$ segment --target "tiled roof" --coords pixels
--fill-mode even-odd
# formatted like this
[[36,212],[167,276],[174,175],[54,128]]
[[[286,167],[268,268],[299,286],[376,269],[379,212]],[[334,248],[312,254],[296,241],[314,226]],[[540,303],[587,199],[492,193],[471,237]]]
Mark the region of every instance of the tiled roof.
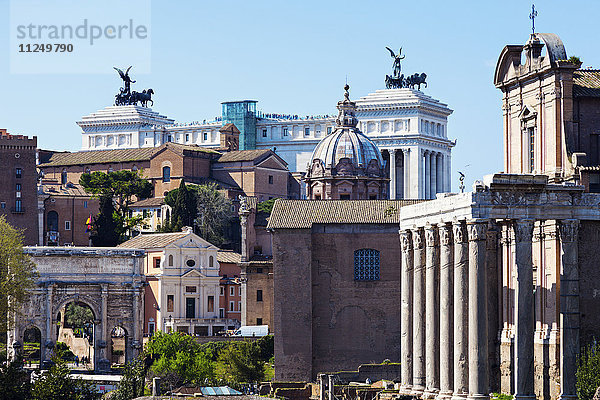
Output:
[[399,224],[399,211],[402,206],[418,203],[422,200],[290,200],[278,199],[275,203],[266,229],[295,229],[310,228],[314,224]]
[[600,70],[585,69],[583,70],[578,70],[574,72],[573,89],[573,95],[576,97],[600,97]]
[[92,194],[85,192],[84,188],[80,184],[67,183],[66,185],[62,185],[57,183],[48,183],[42,182],[42,192],[47,195],[54,196],[65,196],[72,197],[70,196],[83,197],[92,197]]
[[150,198],[138,201],[132,204],[130,207],[155,207],[160,206],[164,204],[164,197],[153,197],[155,198]]
[[146,249],[161,248],[165,247],[171,243],[184,237],[189,234],[186,232],[177,232],[173,233],[162,233],[142,234],[130,239],[116,247],[135,248]]
[[184,150],[199,151],[199,152],[217,154],[214,150],[207,149],[196,145],[186,145],[174,143],[167,143],[158,147],[127,149],[84,151],[71,153],[67,152],[55,153],[51,155],[47,162],[40,164],[40,167],[79,165],[109,163],[144,161],[148,161],[157,153],[165,147],[182,155]]
[[226,162],[234,162],[249,161],[253,161],[271,152],[271,150],[267,149],[262,149],[258,150],[244,150],[227,152],[222,155],[217,161],[223,163]]
[[228,250],[219,250],[217,253],[217,261],[220,263],[231,263],[236,264],[241,262],[241,254]]

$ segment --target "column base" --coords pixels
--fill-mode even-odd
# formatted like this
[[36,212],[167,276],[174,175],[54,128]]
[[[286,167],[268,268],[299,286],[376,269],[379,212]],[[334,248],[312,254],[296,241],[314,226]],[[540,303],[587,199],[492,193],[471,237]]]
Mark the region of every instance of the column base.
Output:
[[422,397],[424,399],[436,399],[439,393],[439,390],[437,389],[428,389],[424,391]]
[[468,394],[466,393],[453,393],[451,399],[452,400],[464,400],[467,398]]
[[[489,394],[469,394],[467,397],[468,400],[489,400],[490,398]],[[536,397],[532,398],[535,399],[535,398]]]
[[440,392],[437,397],[438,400],[449,400],[453,398],[453,394],[452,391],[440,391]]
[[416,396],[420,397],[423,395],[425,388],[422,386],[413,386],[412,390],[410,393],[411,396]]
[[404,395],[409,395],[411,394],[413,389],[412,385],[406,384],[402,384],[399,389],[399,392]]

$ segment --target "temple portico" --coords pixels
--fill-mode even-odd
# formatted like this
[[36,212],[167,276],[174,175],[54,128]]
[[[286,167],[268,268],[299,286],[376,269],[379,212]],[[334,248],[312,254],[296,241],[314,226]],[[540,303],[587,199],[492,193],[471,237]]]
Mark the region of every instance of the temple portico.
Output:
[[[401,390],[407,394],[419,395],[425,398],[486,399],[493,392],[511,393],[518,399],[531,399],[542,396],[569,398],[575,396],[576,353],[579,348],[579,335],[585,324],[579,316],[579,272],[591,266],[591,261],[579,257],[578,249],[586,239],[578,235],[578,229],[595,229],[600,219],[600,195],[583,193],[583,187],[548,184],[547,176],[498,174],[476,184],[474,192],[450,195],[434,200],[403,207],[401,211],[400,234],[402,255],[401,310]],[[535,371],[551,371],[552,361],[561,367],[553,373],[539,373]]]

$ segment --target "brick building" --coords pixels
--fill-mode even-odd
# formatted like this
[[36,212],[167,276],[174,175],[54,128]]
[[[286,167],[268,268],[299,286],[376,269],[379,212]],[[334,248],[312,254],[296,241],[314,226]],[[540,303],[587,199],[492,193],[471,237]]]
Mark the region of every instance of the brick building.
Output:
[[372,201],[340,200],[317,201],[303,200],[278,200],[275,204],[267,228],[273,232],[273,259],[275,354],[275,380],[314,380],[317,373],[351,369],[363,363],[388,359],[394,362],[400,362],[400,290],[400,246],[398,227],[400,208],[411,201],[376,200]]
[[219,264],[220,284],[219,309],[219,317],[231,319],[238,321],[238,326],[241,319],[241,311],[242,307],[241,298],[241,278],[240,280],[241,269],[239,264],[241,260],[240,254],[232,251],[224,250],[219,250],[217,254],[217,260]]
[[22,135],[11,135],[4,129],[0,129],[0,164],[4,170],[0,177],[0,215],[4,215],[8,223],[17,228],[24,230],[24,245],[34,245],[40,243],[38,227],[39,223],[37,189],[38,176],[36,168],[37,137],[29,138]]

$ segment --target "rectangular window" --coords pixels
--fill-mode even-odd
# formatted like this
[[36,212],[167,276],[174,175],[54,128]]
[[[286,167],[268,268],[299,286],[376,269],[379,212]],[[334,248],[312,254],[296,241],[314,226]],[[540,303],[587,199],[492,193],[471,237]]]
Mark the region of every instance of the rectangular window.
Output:
[[380,279],[380,251],[373,249],[361,249],[354,251],[354,281],[372,281]]
[[235,288],[234,286],[230,286],[230,296],[234,296],[235,292]]
[[309,136],[310,134],[310,129],[309,127],[305,127],[304,130],[304,134],[305,136]]
[[15,211],[18,212],[23,212],[22,204],[22,200],[18,199],[15,202]]
[[242,296],[242,289],[240,285],[239,287],[239,291],[238,289],[239,293],[239,296]]
[[16,178],[22,178],[22,169],[20,168],[16,168]]
[[185,289],[186,293],[196,293],[197,287],[195,286],[186,286]]
[[327,127],[327,133],[328,135],[332,133],[332,127]]
[[242,303],[240,302],[238,302],[238,310],[241,311],[242,305]]
[[274,176],[270,175],[268,177],[268,182],[269,184],[273,184],[273,177]]
[[146,209],[145,208],[142,212],[143,216],[144,219],[148,217],[148,213]]
[[288,136],[288,128],[283,128],[283,136]]
[[225,318],[225,309],[223,308],[219,308],[219,318]]
[[220,286],[220,296],[224,296],[224,287],[222,286]]
[[214,296],[208,296],[207,307],[207,312],[211,313],[214,312]]
[[207,141],[208,138],[207,133],[208,132],[204,132],[203,135],[203,140],[206,141]]
[[259,291],[258,289],[256,293],[257,295],[257,302],[262,302],[263,300],[263,291],[259,289]]
[[263,323],[263,319],[261,318],[257,318],[256,323],[258,325],[262,325]]
[[161,209],[157,209],[157,218],[161,218]]
[[529,144],[529,172],[532,173],[534,172],[535,162],[535,128],[531,127],[532,128],[528,128]]
[[84,201],[83,204],[83,208],[88,208],[88,201]]
[[22,184],[18,183],[16,185],[16,191],[19,192],[21,191],[21,185]]
[[262,137],[266,138],[267,136],[267,129],[263,129],[262,132]]
[[230,301],[229,304],[229,311],[235,311],[235,303],[234,301]]
[[185,137],[185,141],[188,142],[189,140],[189,134],[186,134]]
[[0,204],[0,208],[3,209],[7,208],[6,207],[6,203],[5,202],[1,202]]
[[160,258],[154,258],[154,268],[160,268],[161,260]]
[[167,312],[174,312],[174,295],[167,295]]
[[67,231],[71,229],[70,222],[71,221],[66,220],[65,223],[65,230],[67,230]]
[[149,322],[148,325],[148,332],[149,336],[150,336],[154,335],[155,331],[155,323],[153,322]]

